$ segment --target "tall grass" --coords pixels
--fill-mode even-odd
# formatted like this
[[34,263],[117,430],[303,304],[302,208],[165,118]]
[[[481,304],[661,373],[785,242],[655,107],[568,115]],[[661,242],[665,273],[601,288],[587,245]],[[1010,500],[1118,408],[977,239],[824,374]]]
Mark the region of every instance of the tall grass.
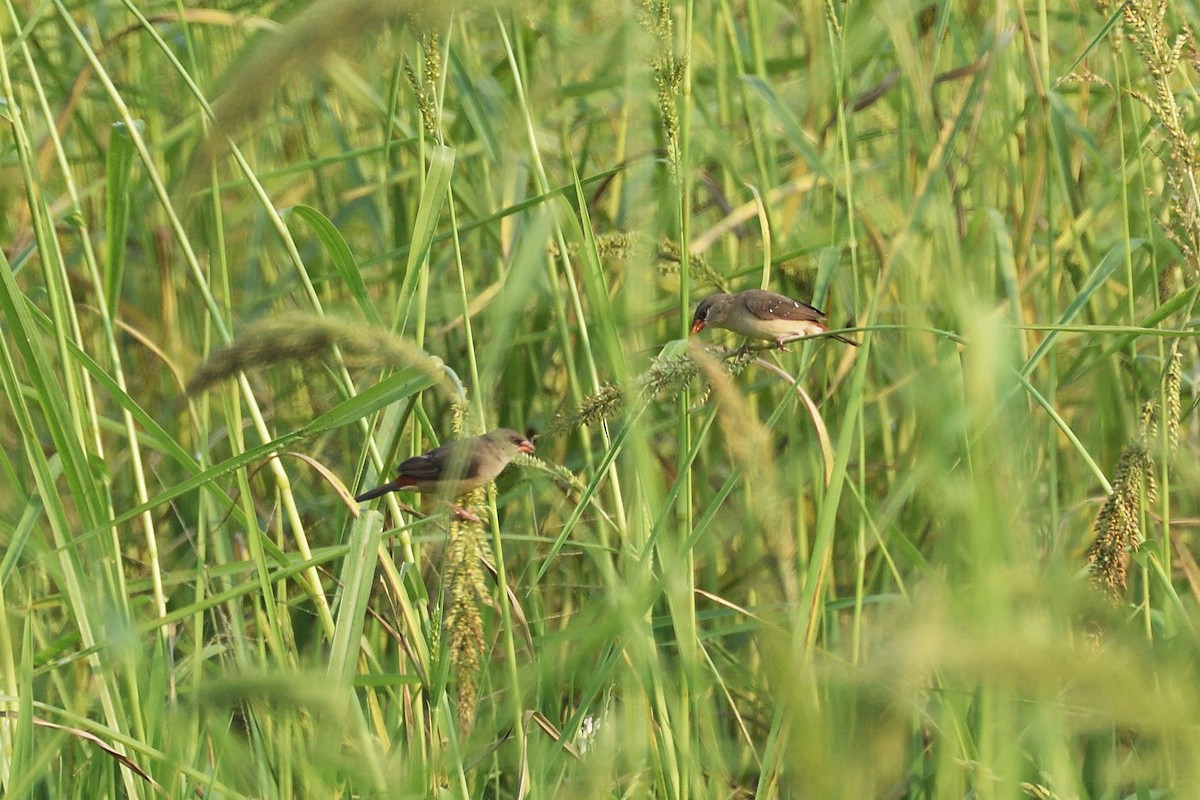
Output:
[[[1183,798],[1200,794],[1198,619],[1195,312],[1200,225],[1192,88],[1198,68],[1190,4],[720,3],[421,6],[372,0],[318,0],[312,4],[7,3],[0,15],[0,294],[3,409],[0,492],[0,782],[6,797],[444,797]],[[512,466],[486,496],[466,498],[484,522],[452,520],[437,502],[411,509],[392,494],[366,511],[350,499],[408,455],[498,425],[538,430],[537,454]],[[862,343],[855,349],[826,338],[737,354],[719,330],[685,341],[694,303],[712,291],[760,286],[815,302]]]

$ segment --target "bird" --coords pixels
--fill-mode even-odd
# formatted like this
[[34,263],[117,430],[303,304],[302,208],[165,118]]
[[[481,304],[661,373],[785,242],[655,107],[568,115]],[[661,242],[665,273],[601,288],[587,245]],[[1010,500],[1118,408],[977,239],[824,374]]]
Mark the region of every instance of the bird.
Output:
[[[756,339],[772,341],[783,350],[787,341],[829,331],[825,323],[827,315],[816,307],[770,291],[755,289],[732,294],[728,293],[715,293],[699,302],[692,321],[691,333],[695,334],[707,327],[723,328]],[[832,338],[856,347],[859,343],[838,334],[832,334]]]
[[408,458],[398,465],[396,477],[392,480],[355,497],[356,502],[365,502],[393,491],[411,491],[429,494],[437,494],[449,499],[457,498],[495,479],[518,453],[533,453],[535,448],[528,438],[513,429],[499,428],[480,436],[450,441],[426,453]]

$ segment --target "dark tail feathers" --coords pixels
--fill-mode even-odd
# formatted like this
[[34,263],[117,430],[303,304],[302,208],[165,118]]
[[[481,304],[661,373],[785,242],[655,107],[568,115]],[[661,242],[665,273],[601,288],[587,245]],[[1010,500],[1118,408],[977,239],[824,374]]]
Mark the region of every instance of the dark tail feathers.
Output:
[[398,488],[395,481],[390,481],[368,491],[358,495],[354,498],[357,503],[365,502],[396,490]]

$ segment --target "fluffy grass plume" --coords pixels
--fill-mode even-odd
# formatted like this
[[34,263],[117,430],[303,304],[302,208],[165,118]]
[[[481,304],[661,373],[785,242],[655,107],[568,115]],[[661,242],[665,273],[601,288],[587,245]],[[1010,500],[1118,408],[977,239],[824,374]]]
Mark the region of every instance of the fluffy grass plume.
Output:
[[193,396],[207,390],[217,383],[248,369],[259,369],[296,362],[339,362],[351,368],[374,369],[412,367],[424,372],[450,397],[456,396],[456,390],[441,360],[432,356],[405,338],[365,324],[360,320],[351,320],[302,312],[284,312],[274,314],[244,327],[232,343],[215,351],[199,366],[188,380],[185,389],[186,394]]

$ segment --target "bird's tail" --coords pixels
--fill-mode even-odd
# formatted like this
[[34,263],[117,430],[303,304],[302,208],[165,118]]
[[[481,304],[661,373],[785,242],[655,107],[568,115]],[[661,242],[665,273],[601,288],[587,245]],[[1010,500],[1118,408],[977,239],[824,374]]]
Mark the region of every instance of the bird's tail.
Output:
[[393,480],[388,482],[368,491],[358,495],[354,498],[357,503],[365,502],[383,495],[398,489],[397,483]]

